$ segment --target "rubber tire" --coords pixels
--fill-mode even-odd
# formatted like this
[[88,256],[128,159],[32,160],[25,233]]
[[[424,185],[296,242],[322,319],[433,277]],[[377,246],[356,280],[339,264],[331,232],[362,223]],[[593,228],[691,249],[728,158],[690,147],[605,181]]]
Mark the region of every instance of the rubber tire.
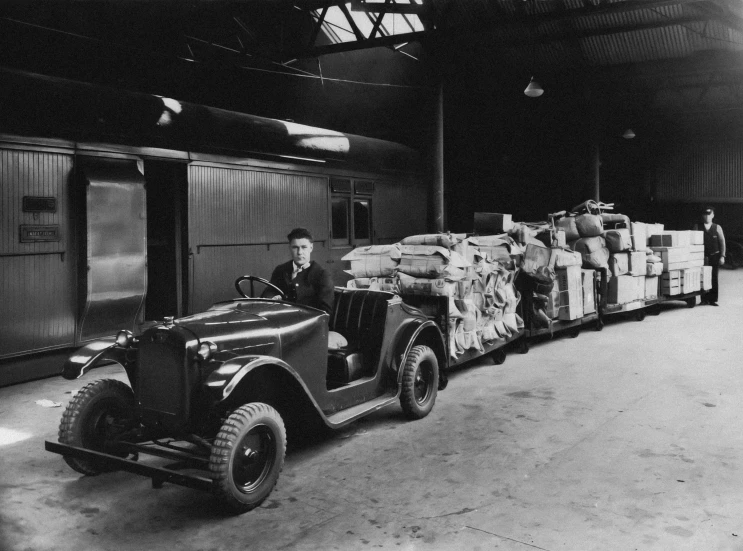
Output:
[[696,296],[694,297],[687,298],[685,302],[686,302],[688,308],[694,308],[696,305]]
[[568,332],[568,336],[571,338],[576,338],[579,336],[580,332],[580,328],[579,327],[575,327],[577,328],[572,329]]
[[636,311],[635,316],[636,321],[641,322],[645,319],[646,315],[646,313],[644,309],[640,309]]
[[[409,419],[420,419],[428,415],[432,409],[436,400],[439,378],[439,372],[438,361],[432,349],[424,345],[415,345],[407,356],[403,366],[402,385],[400,400],[402,410]],[[426,374],[423,372],[427,372],[426,392],[422,398],[416,398],[416,383],[420,384]]]
[[495,350],[491,353],[491,357],[495,365],[502,365],[506,360],[507,355],[505,349],[502,347]]
[[519,343],[519,353],[522,354],[526,354],[529,352],[530,346],[528,341],[526,338],[522,337]]
[[[230,511],[237,514],[245,513],[259,506],[273,491],[283,467],[286,450],[286,430],[280,414],[272,407],[264,403],[257,402],[244,405],[233,412],[224,422],[214,441],[209,461],[209,469],[212,479],[212,490],[217,499]],[[266,464],[259,475],[256,487],[245,491],[240,488],[234,477],[235,461],[244,438],[253,430],[261,427],[272,441],[269,446]]]
[[605,325],[602,319],[600,318],[598,318],[596,322],[595,329],[597,331],[602,331]]
[[[112,415],[114,419],[120,419],[130,426],[134,423],[135,398],[131,388],[121,381],[110,379],[103,379],[88,384],[77,392],[63,413],[59,428],[58,441],[65,444],[103,452],[105,439],[101,442],[89,430],[91,421],[98,425],[103,415]],[[82,474],[91,476],[114,470],[95,461],[63,456],[66,463],[73,469]],[[127,454],[113,454],[125,458]]]

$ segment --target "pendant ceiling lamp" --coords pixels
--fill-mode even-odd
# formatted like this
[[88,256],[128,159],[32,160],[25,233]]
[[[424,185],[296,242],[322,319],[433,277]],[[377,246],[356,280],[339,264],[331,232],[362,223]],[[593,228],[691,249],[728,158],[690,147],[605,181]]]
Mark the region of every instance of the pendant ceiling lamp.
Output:
[[623,138],[628,139],[633,139],[636,135],[633,130],[628,128],[622,135]]
[[529,97],[540,97],[544,92],[544,90],[538,82],[534,80],[534,77],[532,76],[529,83],[525,89],[524,94]]

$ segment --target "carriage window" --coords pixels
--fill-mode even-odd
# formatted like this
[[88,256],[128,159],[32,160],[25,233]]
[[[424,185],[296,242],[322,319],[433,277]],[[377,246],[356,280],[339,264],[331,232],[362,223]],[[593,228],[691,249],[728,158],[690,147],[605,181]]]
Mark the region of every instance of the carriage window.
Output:
[[332,231],[333,245],[346,245],[350,243],[349,226],[349,198],[345,197],[334,197],[332,200]]
[[364,200],[354,199],[354,236],[356,244],[369,243],[371,238],[371,227],[370,204],[369,200]]

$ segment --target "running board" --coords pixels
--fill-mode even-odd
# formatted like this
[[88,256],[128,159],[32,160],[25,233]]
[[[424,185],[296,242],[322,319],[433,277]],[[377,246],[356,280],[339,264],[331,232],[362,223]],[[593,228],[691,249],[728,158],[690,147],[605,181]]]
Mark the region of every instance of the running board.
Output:
[[339,428],[366,415],[383,408],[398,401],[399,393],[388,393],[373,400],[343,410],[326,417],[326,424],[332,428]]

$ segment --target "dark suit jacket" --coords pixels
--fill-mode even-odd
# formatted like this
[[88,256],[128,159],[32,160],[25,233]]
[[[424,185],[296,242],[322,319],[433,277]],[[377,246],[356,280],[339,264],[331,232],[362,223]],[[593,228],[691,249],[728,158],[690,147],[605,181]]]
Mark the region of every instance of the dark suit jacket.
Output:
[[[314,261],[310,261],[310,266],[301,271],[293,281],[291,277],[294,268],[293,262],[289,261],[278,266],[273,271],[270,282],[283,291],[289,301],[323,310],[329,313],[332,312],[334,301],[334,286],[331,274]],[[262,294],[263,298],[273,296],[273,290],[268,287]]]

